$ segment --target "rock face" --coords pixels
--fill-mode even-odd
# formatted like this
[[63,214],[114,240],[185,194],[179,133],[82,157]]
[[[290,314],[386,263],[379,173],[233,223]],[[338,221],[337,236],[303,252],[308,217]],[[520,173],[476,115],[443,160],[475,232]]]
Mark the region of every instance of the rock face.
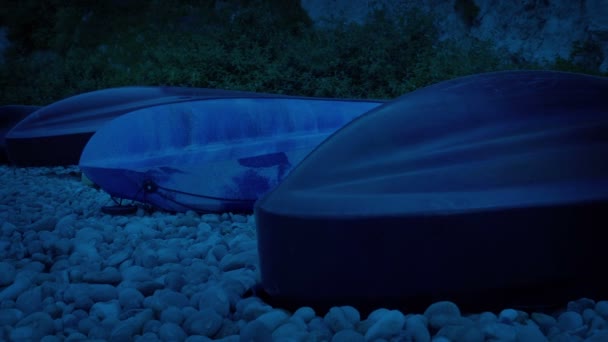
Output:
[[331,1],[319,0],[301,0],[302,6],[316,24],[323,25],[328,19],[361,22],[374,10],[385,8],[390,13],[416,8],[434,15],[437,19],[436,24],[440,32],[440,39],[450,39],[477,38],[485,40],[492,39],[498,48],[502,48],[511,53],[520,55],[526,61],[542,63],[553,62],[558,57],[569,59],[573,50],[578,58],[584,58],[587,66],[608,73],[608,1],[604,0],[529,0],[517,1],[483,0],[338,0]]

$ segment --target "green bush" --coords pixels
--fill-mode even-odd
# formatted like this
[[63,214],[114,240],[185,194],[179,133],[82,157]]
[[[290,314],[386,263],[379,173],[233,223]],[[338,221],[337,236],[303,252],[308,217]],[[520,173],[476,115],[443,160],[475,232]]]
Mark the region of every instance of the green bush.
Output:
[[[392,13],[377,12],[362,24],[335,23],[332,27],[314,28],[297,0],[234,0],[218,2],[211,0],[183,1],[171,0],[104,2],[92,6],[89,1],[75,1],[69,6],[58,0],[43,2],[28,0],[11,2],[8,10],[0,10],[0,17],[8,26],[13,46],[7,55],[7,62],[0,67],[0,103],[46,104],[74,94],[103,88],[130,85],[165,85],[219,88],[313,96],[361,98],[392,98],[421,87],[443,80],[469,74],[510,68],[535,67],[514,62],[505,64],[503,54],[496,52],[491,41],[438,41],[432,18],[422,12]],[[561,63],[558,68],[572,67]]]

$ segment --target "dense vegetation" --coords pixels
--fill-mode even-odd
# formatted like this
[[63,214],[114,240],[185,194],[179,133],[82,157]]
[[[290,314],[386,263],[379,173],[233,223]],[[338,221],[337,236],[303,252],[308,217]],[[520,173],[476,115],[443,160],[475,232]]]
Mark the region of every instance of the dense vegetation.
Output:
[[[391,98],[425,85],[461,75],[512,68],[534,68],[495,51],[491,42],[473,41],[468,42],[438,41],[432,18],[419,12],[385,14],[379,11],[363,24],[334,23],[324,28],[314,27],[296,0],[234,0],[230,1],[190,0],[71,1],[69,6],[65,1],[10,0],[0,11],[1,26],[7,26],[12,45],[0,70],[0,103],[46,104],[70,95],[102,88],[127,85],[167,85],[234,89],[316,96],[367,98]],[[554,68],[581,71],[582,66],[561,59]],[[469,13],[465,20],[473,21]]]

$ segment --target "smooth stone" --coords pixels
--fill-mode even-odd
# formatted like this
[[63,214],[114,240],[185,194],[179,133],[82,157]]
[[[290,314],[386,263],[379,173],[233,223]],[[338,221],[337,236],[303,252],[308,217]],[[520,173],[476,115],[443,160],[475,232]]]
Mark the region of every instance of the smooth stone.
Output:
[[273,341],[272,332],[267,325],[262,322],[257,320],[253,320],[246,325],[240,332],[241,337],[241,341]]
[[158,290],[165,288],[163,284],[159,282],[155,281],[145,281],[143,282],[137,283],[136,282],[135,287],[142,295],[147,296],[151,296]]
[[237,313],[240,317],[246,321],[251,321],[264,314],[269,312],[274,309],[269,305],[263,302],[257,297],[251,297],[240,300],[236,305]]
[[118,319],[121,311],[119,302],[115,300],[105,302],[98,302],[94,304],[91,308],[89,312],[89,316],[94,318],[100,321],[102,321],[109,318]]
[[[185,342],[208,342],[215,341],[211,339],[209,337],[197,335],[192,335],[187,338],[186,338]],[[240,338],[239,336],[239,340],[240,342]]]
[[549,329],[557,325],[557,319],[552,316],[542,313],[532,313],[531,316],[532,320],[537,323],[539,327],[542,331],[546,333]]
[[486,338],[489,338],[493,340],[506,341],[515,341],[517,337],[517,332],[514,326],[506,323],[496,322],[483,326],[482,331],[485,334]]
[[151,224],[148,224],[142,220],[142,222],[131,222],[127,223],[123,230],[123,234],[128,235],[126,236],[131,236],[136,239],[150,240],[158,236],[160,232],[153,228]]
[[343,306],[341,307],[334,307],[330,308],[329,312],[325,315],[324,319],[325,323],[329,326],[331,330],[335,333],[342,330],[354,330],[355,324],[360,322],[360,315],[358,311],[353,307],[349,306]]
[[388,339],[398,334],[403,330],[405,322],[405,317],[400,311],[396,310],[390,310],[371,326],[365,335],[365,340],[374,340],[384,338]]
[[569,301],[567,305],[567,311],[573,311],[582,314],[585,309],[593,309],[595,306],[595,301],[591,299],[587,298],[580,298],[580,299],[573,301]]
[[161,341],[157,334],[149,332],[148,332],[146,333],[145,333],[141,336],[136,337],[135,342],[161,342]]
[[122,276],[120,272],[114,267],[108,267],[101,271],[91,272],[85,272],[82,276],[82,280],[87,283],[106,284],[116,285],[122,281]]
[[456,321],[461,317],[461,313],[457,305],[452,302],[448,301],[442,301],[431,304],[424,312],[424,315],[427,319],[431,328],[436,329],[440,329],[444,326],[452,323]]
[[594,308],[598,315],[602,316],[604,319],[608,319],[608,300],[603,300],[597,302]]
[[472,324],[458,325],[447,325],[442,328],[438,331],[436,336],[440,336],[447,337],[450,341],[469,342],[484,342],[485,338],[484,333],[475,324],[471,323]]
[[272,333],[279,326],[284,323],[289,319],[289,315],[285,311],[278,309],[274,309],[271,311],[263,314],[255,320],[262,322]]
[[589,324],[589,329],[590,331],[597,330],[607,330],[608,326],[608,322],[602,317],[598,315],[592,318]]
[[174,291],[181,292],[184,286],[187,282],[183,275],[184,274],[183,270],[182,272],[172,271],[173,272],[169,272],[164,278],[164,281],[165,287]]
[[421,342],[431,342],[431,337],[430,333],[427,327],[426,321],[423,316],[419,315],[408,315],[405,320],[405,327],[406,333],[412,341]]
[[41,342],[61,342],[64,340],[54,335],[46,335],[48,336],[44,336],[40,341]]
[[23,292],[17,297],[16,304],[16,308],[23,312],[26,315],[36,312],[42,311],[42,292],[40,286],[36,286],[36,287],[28,289]]
[[2,308],[4,309],[0,309],[0,326],[6,326],[4,325],[13,326],[20,320],[25,316],[23,312],[15,308]]
[[308,328],[311,333],[310,339],[314,341],[330,340],[333,335],[330,329],[321,317],[314,317],[308,324]]
[[519,325],[519,323],[516,327],[517,334],[516,341],[526,341],[545,342],[549,340],[545,337],[539,327],[533,324]]
[[7,262],[0,262],[0,287],[8,286],[14,282],[17,272],[16,273],[16,268],[11,264]]
[[156,255],[158,256],[158,263],[161,264],[174,263],[178,263],[180,260],[178,256],[178,249],[170,248],[161,248],[156,251]]
[[12,284],[5,288],[0,292],[0,302],[7,300],[11,300],[15,299],[22,293],[31,287],[34,279],[38,272],[27,270],[20,270],[16,275],[14,280]]
[[251,251],[245,251],[240,253],[234,254],[229,254],[222,258],[220,262],[219,267],[224,272],[241,268],[246,268],[250,266],[252,267],[258,264],[258,254],[256,249]]
[[133,336],[139,332],[147,321],[151,320],[154,316],[153,310],[147,309],[134,316],[125,320],[121,321],[114,325],[112,331],[110,335],[110,340],[115,341],[123,341],[121,340],[129,341],[133,340]]
[[560,314],[557,321],[557,325],[560,330],[567,332],[572,332],[576,331],[583,326],[583,319],[581,315],[577,312],[571,311],[567,311],[561,314]]
[[158,335],[161,341],[184,341],[187,336],[183,329],[177,324],[168,322],[163,324],[160,328]]
[[131,250],[127,249],[122,249],[118,251],[117,251],[113,254],[107,259],[106,264],[108,266],[116,266],[120,264],[124,261],[129,258],[131,254]]
[[310,307],[302,307],[298,309],[297,309],[292,316],[294,318],[298,318],[302,320],[303,322],[307,323],[311,320],[316,316],[314,309]]
[[177,325],[179,325],[184,321],[184,317],[182,311],[178,308],[174,306],[171,306],[161,312],[160,317],[160,321],[164,323],[173,323]]
[[519,315],[517,311],[517,310],[512,309],[508,308],[503,310],[499,313],[498,318],[500,322],[510,324],[514,323],[517,319]]
[[608,331],[601,331],[593,334],[585,339],[585,342],[604,342],[608,341]]
[[53,216],[44,216],[44,217],[31,224],[27,225],[24,230],[25,231],[33,231],[37,232],[46,231],[53,231],[55,228],[58,222],[59,222],[57,218]]
[[161,311],[165,310],[168,306],[175,306],[179,308],[185,307],[189,305],[189,299],[183,294],[172,290],[166,289],[162,289],[156,291],[152,297],[152,301],[153,309],[157,311]]
[[16,341],[32,339],[33,340],[39,340],[45,336],[54,334],[55,328],[53,319],[46,312],[36,312],[23,318],[16,324],[16,328],[11,333],[11,339]]
[[286,339],[297,340],[301,340],[305,339],[307,334],[307,330],[305,325],[300,325],[289,321],[277,327],[272,334],[273,340],[282,340]]
[[153,333],[157,335],[163,323],[161,321],[154,319],[153,319],[144,323],[142,330],[145,333]]
[[100,302],[109,301],[113,299],[118,299],[118,290],[114,286],[106,284],[70,284],[64,294],[64,300],[66,303],[73,302],[77,302],[83,299],[89,299],[95,302]]
[[241,323],[243,322],[234,321],[232,317],[228,318],[223,318],[222,321],[220,329],[213,335],[217,339],[221,337],[226,337],[235,335],[239,336],[241,328]]
[[212,285],[205,288],[201,293],[199,298],[198,305],[199,310],[207,309],[211,309],[218,313],[220,316],[225,317],[229,315],[230,309],[230,303],[228,295],[223,288],[216,285]]
[[[362,342],[366,341],[365,337],[356,331],[352,330],[341,330],[332,337],[331,342]],[[418,342],[417,340],[414,341]]]
[[478,318],[479,323],[483,325],[486,324],[495,323],[499,320],[498,319],[497,315],[492,312],[484,312],[480,314]]
[[550,339],[551,342],[582,342],[583,340],[584,339],[580,337],[575,335],[570,334],[567,332],[561,332],[551,336]]
[[121,307],[125,310],[141,308],[144,300],[144,296],[141,292],[136,289],[132,288],[124,288],[119,293],[118,300]]
[[213,337],[220,329],[223,323],[223,317],[218,314],[218,313],[211,309],[203,309],[190,316],[186,317],[184,324],[184,328],[187,333],[191,335],[200,335],[209,337]]

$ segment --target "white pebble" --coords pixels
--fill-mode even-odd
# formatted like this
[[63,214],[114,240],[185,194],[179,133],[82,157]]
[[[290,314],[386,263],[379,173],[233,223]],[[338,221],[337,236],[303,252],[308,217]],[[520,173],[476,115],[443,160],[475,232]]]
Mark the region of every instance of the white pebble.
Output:
[[517,324],[516,326],[517,336],[516,341],[534,341],[543,342],[548,340],[543,334],[539,328],[539,327],[534,324],[530,324],[524,325]]
[[122,276],[124,280],[128,280],[138,282],[153,280],[149,270],[137,265],[133,265],[126,268],[121,271]]
[[499,321],[505,323],[510,324],[514,323],[517,319],[518,317],[518,313],[516,310],[512,309],[508,308],[510,309],[505,309],[500,312],[498,317]]
[[8,262],[3,261],[1,262],[0,263],[0,287],[9,285],[10,284],[14,281],[15,281],[15,276],[17,275],[17,271],[13,265],[8,263]]
[[120,304],[115,300],[105,302],[98,302],[94,304],[91,308],[89,312],[89,316],[96,319],[100,321],[110,318],[118,320],[120,312]]
[[240,332],[242,342],[243,341],[272,341],[272,332],[267,325],[262,322],[258,320],[253,320],[246,325]]
[[132,288],[125,288],[120,291],[118,299],[120,305],[125,311],[127,310],[139,308],[142,306],[144,298],[143,294],[136,289]]
[[303,322],[308,323],[311,319],[315,317],[315,310],[309,307],[302,307],[298,309],[297,309],[293,315],[292,314],[292,318],[298,318],[302,320]]
[[230,302],[227,294],[223,288],[216,285],[210,285],[203,290],[200,295],[198,303],[198,307],[201,311],[206,308],[211,309],[218,313],[220,316],[225,317],[229,315],[230,309]]
[[40,285],[26,290],[17,297],[16,304],[16,308],[22,312],[27,315],[35,312],[42,311],[42,293]]
[[3,222],[3,223],[0,229],[3,236],[11,236],[17,229],[17,227],[13,224],[9,222]]
[[331,330],[335,333],[342,330],[353,330],[355,326],[360,320],[360,316],[358,311],[354,307],[348,306],[341,307],[332,307],[329,311],[324,318],[325,323],[329,326]]
[[455,303],[447,301],[442,301],[431,304],[425,311],[424,315],[428,320],[429,326],[435,329],[439,329],[445,325],[455,323],[461,316],[460,310]]
[[269,305],[263,302],[257,297],[251,297],[240,300],[236,305],[237,313],[240,317],[246,321],[250,321],[255,319],[263,314],[270,312],[273,308]]
[[160,328],[158,335],[161,341],[184,341],[187,336],[183,329],[178,325],[174,323],[164,323]]
[[396,310],[391,310],[385,314],[369,328],[365,335],[365,340],[373,340],[383,338],[388,339],[402,331],[405,323],[405,317],[400,311]]
[[256,319],[263,324],[272,332],[279,326],[288,320],[289,316],[285,311],[277,309],[273,309],[272,311],[263,314]]
[[10,299],[14,299],[27,289],[32,285],[33,279],[36,276],[37,272],[28,270],[22,270],[16,275],[12,284],[5,288],[0,292],[0,303],[4,300]]
[[307,335],[306,330],[306,325],[302,326],[288,321],[277,328],[272,334],[273,340],[280,340],[289,339],[298,341],[305,339],[306,335]]
[[483,326],[482,331],[487,338],[493,339],[501,341],[515,341],[517,336],[517,332],[514,326],[509,324],[497,322],[489,324]]
[[366,341],[365,337],[359,333],[353,330],[342,330],[334,335],[331,340],[331,342],[362,342]]
[[0,310],[0,321],[2,326],[9,325],[7,326],[12,326],[16,324],[19,320],[23,318],[24,314],[20,310],[13,308],[3,308],[1,309]]
[[252,267],[258,263],[258,255],[257,250],[250,250],[235,254],[229,254],[222,258],[219,265],[220,269],[225,272],[241,268],[245,268],[249,266]]
[[120,272],[114,267],[108,267],[101,271],[92,271],[83,273],[82,277],[82,281],[90,283],[107,284],[119,284],[122,280],[122,276]]
[[579,313],[572,311],[567,311],[559,315],[557,322],[557,325],[559,329],[565,332],[574,332],[583,327],[583,321],[582,317]]
[[161,312],[160,317],[160,321],[164,323],[173,323],[179,325],[183,322],[184,318],[182,311],[178,308],[174,306],[169,306],[169,307]]
[[542,313],[532,313],[531,317],[533,321],[537,324],[542,331],[546,332],[557,324],[557,320],[552,316]]
[[200,335],[210,337],[214,336],[218,332],[221,327],[223,322],[223,318],[219,315],[212,309],[203,309],[191,315],[186,317],[184,324],[184,328],[187,333],[191,335]]
[[602,316],[604,319],[608,319],[608,300],[603,300],[597,302],[594,308],[598,315]]
[[429,333],[426,323],[425,317],[420,315],[408,315],[405,320],[405,328],[407,335],[412,341],[419,342],[429,342],[431,339],[430,331]]
[[53,320],[47,313],[41,312],[37,312],[29,315],[20,320],[11,334],[11,339],[16,341],[25,340],[39,340],[44,336],[53,334],[55,329]]

